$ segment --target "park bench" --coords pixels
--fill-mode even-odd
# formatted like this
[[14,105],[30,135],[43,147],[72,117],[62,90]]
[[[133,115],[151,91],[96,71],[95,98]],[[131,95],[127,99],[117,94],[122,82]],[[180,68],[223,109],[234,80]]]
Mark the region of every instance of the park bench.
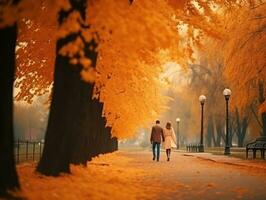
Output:
[[261,152],[261,158],[264,159],[265,159],[266,143],[266,139],[265,137],[261,137],[261,138],[256,139],[256,141],[251,142],[246,145],[246,158],[248,158],[248,155],[249,151],[253,151],[253,159],[257,158],[256,157],[256,152],[259,151]]
[[200,144],[188,144],[186,147],[188,152],[200,152],[201,146]]

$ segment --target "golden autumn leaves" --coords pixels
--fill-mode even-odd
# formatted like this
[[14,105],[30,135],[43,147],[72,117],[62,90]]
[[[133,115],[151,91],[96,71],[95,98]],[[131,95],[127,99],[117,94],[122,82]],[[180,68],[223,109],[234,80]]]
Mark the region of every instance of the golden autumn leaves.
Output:
[[[162,95],[161,91],[165,86],[160,76],[163,71],[162,65],[172,60],[184,67],[189,63],[198,63],[198,52],[204,49],[204,45],[208,46],[210,41],[215,40],[219,46],[225,45],[225,49],[220,51],[225,65],[232,69],[233,73],[227,73],[229,82],[234,83],[235,78],[238,74],[243,72],[243,81],[251,73],[256,73],[250,65],[254,65],[262,67],[266,65],[263,60],[264,48],[254,54],[253,63],[249,63],[249,48],[257,48],[254,44],[248,43],[242,48],[237,48],[237,34],[243,34],[241,38],[245,38],[249,31],[248,24],[244,24],[245,17],[249,11],[248,3],[233,1],[178,0],[136,0],[130,5],[128,0],[113,1],[109,0],[92,0],[88,3],[85,22],[78,12],[73,12],[68,19],[64,21],[60,27],[56,27],[56,14],[59,9],[70,9],[68,0],[60,1],[56,4],[50,0],[46,0],[41,3],[40,9],[35,9],[37,15],[31,15],[29,19],[32,26],[25,26],[25,15],[20,23],[19,42],[25,42],[29,44],[17,52],[18,56],[17,85],[21,89],[17,99],[30,102],[35,95],[40,95],[47,91],[53,81],[53,66],[55,55],[55,47],[56,37],[64,37],[70,33],[82,32],[82,36],[60,49],[60,54],[71,58],[71,64],[84,66],[81,75],[83,80],[95,83],[94,96],[104,103],[103,115],[107,118],[107,126],[112,126],[113,135],[121,138],[133,135],[136,129],[148,123],[164,111],[168,98]],[[98,54],[96,68],[91,66],[91,62],[84,54],[84,41],[92,41],[93,39],[97,44],[96,50]],[[263,44],[266,40],[257,33],[254,37],[257,45]],[[237,23],[234,12],[239,13],[238,18],[241,22],[238,27],[233,24]],[[231,49],[240,52],[239,56],[229,55]],[[264,7],[260,7],[260,12],[263,13]],[[263,67],[260,74],[265,74]],[[253,30],[256,34],[256,24]],[[247,70],[242,70],[242,67],[247,67]],[[250,66],[251,71],[247,72]]]

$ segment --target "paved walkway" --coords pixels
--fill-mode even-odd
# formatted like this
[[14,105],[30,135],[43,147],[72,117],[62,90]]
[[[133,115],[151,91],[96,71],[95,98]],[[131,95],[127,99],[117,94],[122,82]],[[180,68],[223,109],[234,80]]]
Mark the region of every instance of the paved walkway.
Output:
[[23,193],[29,200],[34,199],[71,199],[110,200],[115,199],[119,200],[124,199],[129,200],[133,199],[168,200],[230,200],[238,199],[249,200],[266,200],[266,170],[262,168],[258,168],[259,163],[253,164],[246,164],[250,161],[244,162],[245,165],[239,165],[240,161],[233,158],[226,158],[223,156],[214,156],[210,154],[193,154],[173,152],[170,163],[166,161],[165,152],[162,152],[160,162],[152,161],[151,151],[130,151],[122,150],[112,154],[103,155],[93,160],[86,168],[74,166],[72,168],[73,175],[64,175],[58,178],[45,177],[35,173],[34,168],[35,164],[29,164],[19,165],[18,167]]
[[172,190],[165,193],[165,197],[160,196],[158,199],[188,199],[186,200],[195,199],[231,199],[264,200],[266,199],[266,193],[265,189],[266,185],[266,173],[265,162],[245,160],[225,156],[213,155],[209,153],[189,153],[173,152],[171,161],[167,162],[163,151],[162,159],[159,163],[147,162],[146,159],[149,159],[151,152],[144,152],[140,153],[132,153],[134,158],[141,154],[141,158],[136,159],[141,160],[140,162],[146,165],[146,169],[150,167],[151,171],[157,170],[161,172],[158,174],[151,174],[150,180],[154,179],[163,182],[171,189],[171,185],[178,185],[175,190],[172,186]]

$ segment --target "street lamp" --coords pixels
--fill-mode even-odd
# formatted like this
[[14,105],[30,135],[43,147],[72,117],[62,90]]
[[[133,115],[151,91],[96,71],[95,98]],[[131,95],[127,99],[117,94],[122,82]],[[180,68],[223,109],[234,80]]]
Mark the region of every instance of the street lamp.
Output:
[[176,118],[177,126],[177,131],[176,138],[177,142],[176,140],[177,148],[178,150],[179,148],[179,144],[180,142],[179,137],[180,139],[179,128],[180,118]]
[[228,108],[228,104],[231,94],[231,90],[227,88],[225,88],[223,92],[224,98],[225,96],[226,104],[226,136],[225,147],[224,154],[226,155],[230,155],[230,151],[229,138],[229,133],[228,129],[229,121]]
[[204,152],[203,137],[203,116],[204,104],[206,100],[206,96],[202,95],[199,96],[199,101],[201,105],[201,128],[200,143],[199,152]]

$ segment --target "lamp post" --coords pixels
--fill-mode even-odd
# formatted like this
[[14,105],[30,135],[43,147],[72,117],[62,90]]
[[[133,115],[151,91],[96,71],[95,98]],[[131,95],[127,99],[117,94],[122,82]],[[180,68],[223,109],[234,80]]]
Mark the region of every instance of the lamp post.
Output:
[[225,147],[224,154],[226,155],[230,155],[230,151],[229,138],[229,130],[228,132],[229,126],[228,128],[229,124],[228,104],[231,94],[231,90],[227,88],[225,88],[223,92],[224,98],[225,96],[226,104],[226,134]]
[[199,101],[201,105],[201,128],[200,143],[199,152],[204,152],[203,137],[203,116],[204,104],[206,100],[206,96],[202,95],[199,96]]
[[177,126],[177,130],[176,139],[177,141],[176,140],[177,149],[179,149],[180,138],[179,129],[180,118],[176,118]]

